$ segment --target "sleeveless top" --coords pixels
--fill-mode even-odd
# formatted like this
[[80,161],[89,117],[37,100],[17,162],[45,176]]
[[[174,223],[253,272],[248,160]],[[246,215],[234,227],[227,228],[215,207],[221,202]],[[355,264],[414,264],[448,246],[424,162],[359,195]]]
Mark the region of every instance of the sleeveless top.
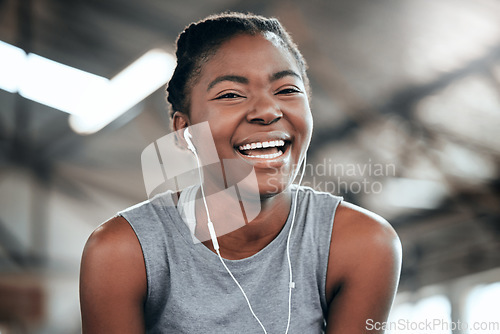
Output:
[[[129,222],[135,232],[142,248],[147,274],[147,293],[144,309],[146,333],[212,333],[216,334],[263,333],[262,329],[251,313],[242,293],[223,266],[218,256],[201,243],[194,243],[190,228],[182,219],[172,199],[172,192],[167,192],[118,213]],[[296,215],[290,242],[290,251],[294,286],[293,290],[289,334],[323,333],[326,325],[327,307],[325,287],[330,243],[335,212],[342,198],[303,187],[292,186],[292,209],[295,201],[295,192],[299,190]],[[293,210],[290,210],[286,223],[276,238],[260,251],[252,256],[238,260],[223,259],[246,293],[255,313],[269,333],[285,333],[288,317],[289,273],[286,246]]]

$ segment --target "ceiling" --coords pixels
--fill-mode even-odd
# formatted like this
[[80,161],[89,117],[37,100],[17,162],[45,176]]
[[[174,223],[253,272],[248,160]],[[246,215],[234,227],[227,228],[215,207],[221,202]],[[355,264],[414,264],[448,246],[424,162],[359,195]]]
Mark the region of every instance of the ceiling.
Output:
[[[472,228],[467,233],[496,233],[489,246],[498,249],[498,228],[500,199],[500,2],[492,0],[418,0],[263,1],[223,0],[197,1],[142,0],[65,0],[0,0],[0,40],[61,63],[110,79],[147,51],[157,47],[172,51],[177,34],[188,24],[213,13],[226,10],[247,11],[279,18],[292,35],[308,62],[313,93],[312,102],[315,130],[310,152],[310,164],[324,168],[326,172],[316,169],[306,175],[305,182],[321,190],[331,191],[383,215],[397,227],[411,249],[417,249],[423,241],[415,236],[409,226],[425,226],[429,223],[447,222],[450,217]],[[87,136],[76,135],[68,126],[68,114],[0,90],[0,195],[3,201],[17,184],[5,181],[21,171],[33,176],[35,183],[77,201],[74,214],[85,215],[89,210],[97,212],[96,219],[104,219],[123,207],[146,198],[140,164],[140,154],[146,146],[169,131],[169,123],[163,89],[158,90],[98,133]],[[457,240],[450,240],[437,247],[447,262],[446,251]],[[8,226],[7,217],[15,217],[19,207],[8,207],[13,213],[0,216]],[[484,267],[499,265],[498,258],[484,260]],[[470,247],[478,247],[484,240],[478,237]],[[477,226],[479,220],[485,227]]]

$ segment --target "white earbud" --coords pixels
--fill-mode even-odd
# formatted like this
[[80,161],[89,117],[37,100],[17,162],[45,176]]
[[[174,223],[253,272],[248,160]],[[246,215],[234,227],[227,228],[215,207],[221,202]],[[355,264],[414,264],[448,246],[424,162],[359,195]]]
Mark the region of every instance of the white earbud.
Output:
[[218,242],[217,237],[213,223],[211,220],[209,211],[204,190],[201,164],[195,147],[192,141],[192,136],[189,130],[188,126],[184,131],[183,135],[188,145],[188,149],[192,151],[195,156],[198,168],[199,177],[203,200],[207,216],[208,226],[209,231],[214,248],[217,252],[219,250],[219,246]]
[[189,128],[186,128],[183,135],[188,145],[188,149],[192,151],[194,153],[196,153],[196,149],[192,141],[192,136],[190,133]]

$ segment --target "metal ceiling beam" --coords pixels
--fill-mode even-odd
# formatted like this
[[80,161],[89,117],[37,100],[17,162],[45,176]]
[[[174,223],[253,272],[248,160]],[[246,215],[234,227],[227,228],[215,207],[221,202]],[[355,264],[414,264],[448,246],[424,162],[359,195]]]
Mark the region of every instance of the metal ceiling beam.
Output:
[[413,116],[414,108],[415,104],[424,98],[441,90],[453,83],[471,74],[485,72],[489,72],[492,64],[500,59],[500,45],[497,45],[492,48],[483,56],[467,64],[458,70],[444,74],[435,80],[427,84],[416,86],[409,86],[397,92],[378,107],[371,108],[368,110],[360,110],[355,114],[363,114],[363,117],[352,118],[346,121],[335,128],[319,128],[314,130],[311,148],[311,154],[320,149],[324,146],[329,145],[334,141],[344,140],[358,129],[367,124],[380,119],[381,115],[388,114],[396,114],[416,122],[418,122]]

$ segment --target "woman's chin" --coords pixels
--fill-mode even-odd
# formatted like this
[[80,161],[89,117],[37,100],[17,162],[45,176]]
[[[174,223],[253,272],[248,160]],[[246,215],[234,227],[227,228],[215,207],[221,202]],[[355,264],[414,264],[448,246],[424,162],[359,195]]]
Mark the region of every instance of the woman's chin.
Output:
[[273,197],[285,191],[290,184],[290,180],[286,179],[281,179],[274,177],[270,178],[263,180],[259,178],[259,192],[262,199]]

